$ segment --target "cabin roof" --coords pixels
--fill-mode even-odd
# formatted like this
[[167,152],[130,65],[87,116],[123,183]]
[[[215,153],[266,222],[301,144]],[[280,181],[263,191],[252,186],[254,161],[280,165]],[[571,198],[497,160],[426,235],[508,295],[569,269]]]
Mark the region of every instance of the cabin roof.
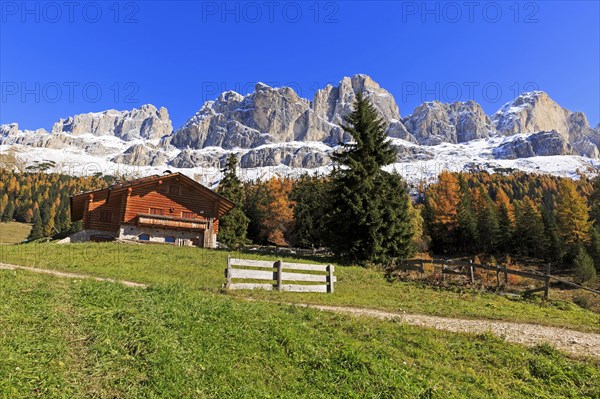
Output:
[[70,197],[71,213],[71,217],[72,221],[82,220],[83,216],[85,200],[91,195],[110,195],[130,189],[153,184],[159,181],[164,181],[176,178],[181,182],[195,189],[218,202],[218,211],[217,218],[219,218],[235,207],[234,203],[228,199],[181,173],[177,172],[171,174],[159,175],[154,175],[132,180],[116,183],[106,188],[82,192],[74,195]]

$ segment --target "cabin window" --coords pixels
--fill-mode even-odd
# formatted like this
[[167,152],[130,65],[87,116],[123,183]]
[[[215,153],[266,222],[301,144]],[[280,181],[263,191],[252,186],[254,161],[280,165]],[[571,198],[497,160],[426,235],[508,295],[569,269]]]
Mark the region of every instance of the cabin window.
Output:
[[150,214],[153,215],[162,215],[164,214],[164,210],[160,208],[150,208]]
[[168,187],[168,192],[169,194],[173,194],[180,195],[181,193],[180,186],[176,184],[170,184]]
[[193,219],[195,216],[193,212],[184,211],[183,213],[182,211],[182,218],[184,218]]
[[108,223],[112,223],[112,212],[102,211],[100,213],[100,221],[103,222]]
[[166,236],[168,237],[165,237],[165,242],[168,243],[175,243],[175,237],[170,236]]
[[139,240],[144,241],[149,241],[150,238],[148,234],[140,234],[138,237]]

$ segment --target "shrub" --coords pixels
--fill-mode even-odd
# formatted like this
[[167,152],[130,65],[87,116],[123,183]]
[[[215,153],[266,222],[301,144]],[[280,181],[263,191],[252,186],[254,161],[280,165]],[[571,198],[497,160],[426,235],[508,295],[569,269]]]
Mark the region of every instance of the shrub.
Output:
[[572,299],[574,303],[582,308],[587,309],[591,309],[591,302],[589,296],[583,294],[579,294]]
[[588,254],[586,250],[582,246],[578,251],[577,255],[574,260],[575,271],[578,279],[581,283],[587,282],[595,280],[596,276],[596,272],[594,263],[592,258]]

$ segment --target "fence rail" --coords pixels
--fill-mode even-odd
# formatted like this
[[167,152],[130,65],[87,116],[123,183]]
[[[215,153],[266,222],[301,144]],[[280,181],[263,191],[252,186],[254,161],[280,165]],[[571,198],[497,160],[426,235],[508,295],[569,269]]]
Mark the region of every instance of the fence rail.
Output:
[[[225,289],[256,289],[301,292],[313,292],[334,293],[334,284],[337,280],[334,274],[334,265],[327,265],[305,264],[286,262],[279,260],[274,262],[258,260],[253,260],[228,257],[227,266],[225,270]],[[272,283],[239,282],[239,280],[268,280]],[[292,284],[297,282],[305,284]]]
[[496,284],[499,288],[501,284],[501,276],[503,277],[504,285],[508,285],[508,275],[514,275],[544,282],[544,286],[524,291],[521,294],[525,295],[537,292],[542,292],[545,298],[549,297],[550,280],[554,280],[564,284],[600,295],[600,291],[585,287],[550,274],[551,268],[548,263],[544,273],[512,269],[498,265],[480,264],[456,260],[435,259],[429,260],[421,259],[405,260],[396,266],[396,269],[407,271],[416,271],[424,274],[426,272],[425,267],[426,262],[432,264],[435,269],[436,264],[441,266],[441,277],[443,281],[445,274],[454,275],[463,275],[469,278],[471,284],[475,283],[475,275],[474,270],[479,269],[496,272]]

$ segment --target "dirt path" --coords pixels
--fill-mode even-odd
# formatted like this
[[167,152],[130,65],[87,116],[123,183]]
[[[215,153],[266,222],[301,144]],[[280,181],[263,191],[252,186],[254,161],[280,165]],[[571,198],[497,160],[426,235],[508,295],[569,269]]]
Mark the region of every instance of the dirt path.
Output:
[[587,333],[555,327],[532,324],[479,319],[475,320],[451,318],[413,314],[401,314],[369,309],[321,305],[286,303],[292,305],[317,309],[324,311],[371,317],[382,319],[398,319],[407,324],[455,332],[478,333],[490,332],[499,337],[511,342],[531,346],[545,342],[565,352],[579,356],[588,356],[600,358],[600,334]]
[[140,283],[133,282],[124,280],[117,280],[109,278],[105,278],[97,277],[89,275],[72,273],[56,271],[56,270],[45,269],[35,268],[17,265],[10,264],[0,263],[0,269],[7,270],[23,270],[36,273],[47,274],[51,275],[65,278],[88,279],[105,282],[109,282],[119,284],[130,287],[135,287],[146,288],[147,285]]
[[[407,324],[455,332],[478,333],[490,332],[507,341],[531,346],[546,342],[565,352],[579,356],[588,356],[600,358],[600,334],[587,333],[561,328],[531,324],[479,319],[475,320],[451,318],[413,314],[402,314],[370,309],[323,305],[284,303],[288,305],[317,309],[324,311],[371,317],[387,320],[392,319],[398,319]],[[66,278],[89,279],[120,284],[130,287],[146,288],[148,285],[129,281],[97,277],[89,275],[63,272],[52,270],[0,263],[0,269],[9,270],[20,270],[51,275]]]

